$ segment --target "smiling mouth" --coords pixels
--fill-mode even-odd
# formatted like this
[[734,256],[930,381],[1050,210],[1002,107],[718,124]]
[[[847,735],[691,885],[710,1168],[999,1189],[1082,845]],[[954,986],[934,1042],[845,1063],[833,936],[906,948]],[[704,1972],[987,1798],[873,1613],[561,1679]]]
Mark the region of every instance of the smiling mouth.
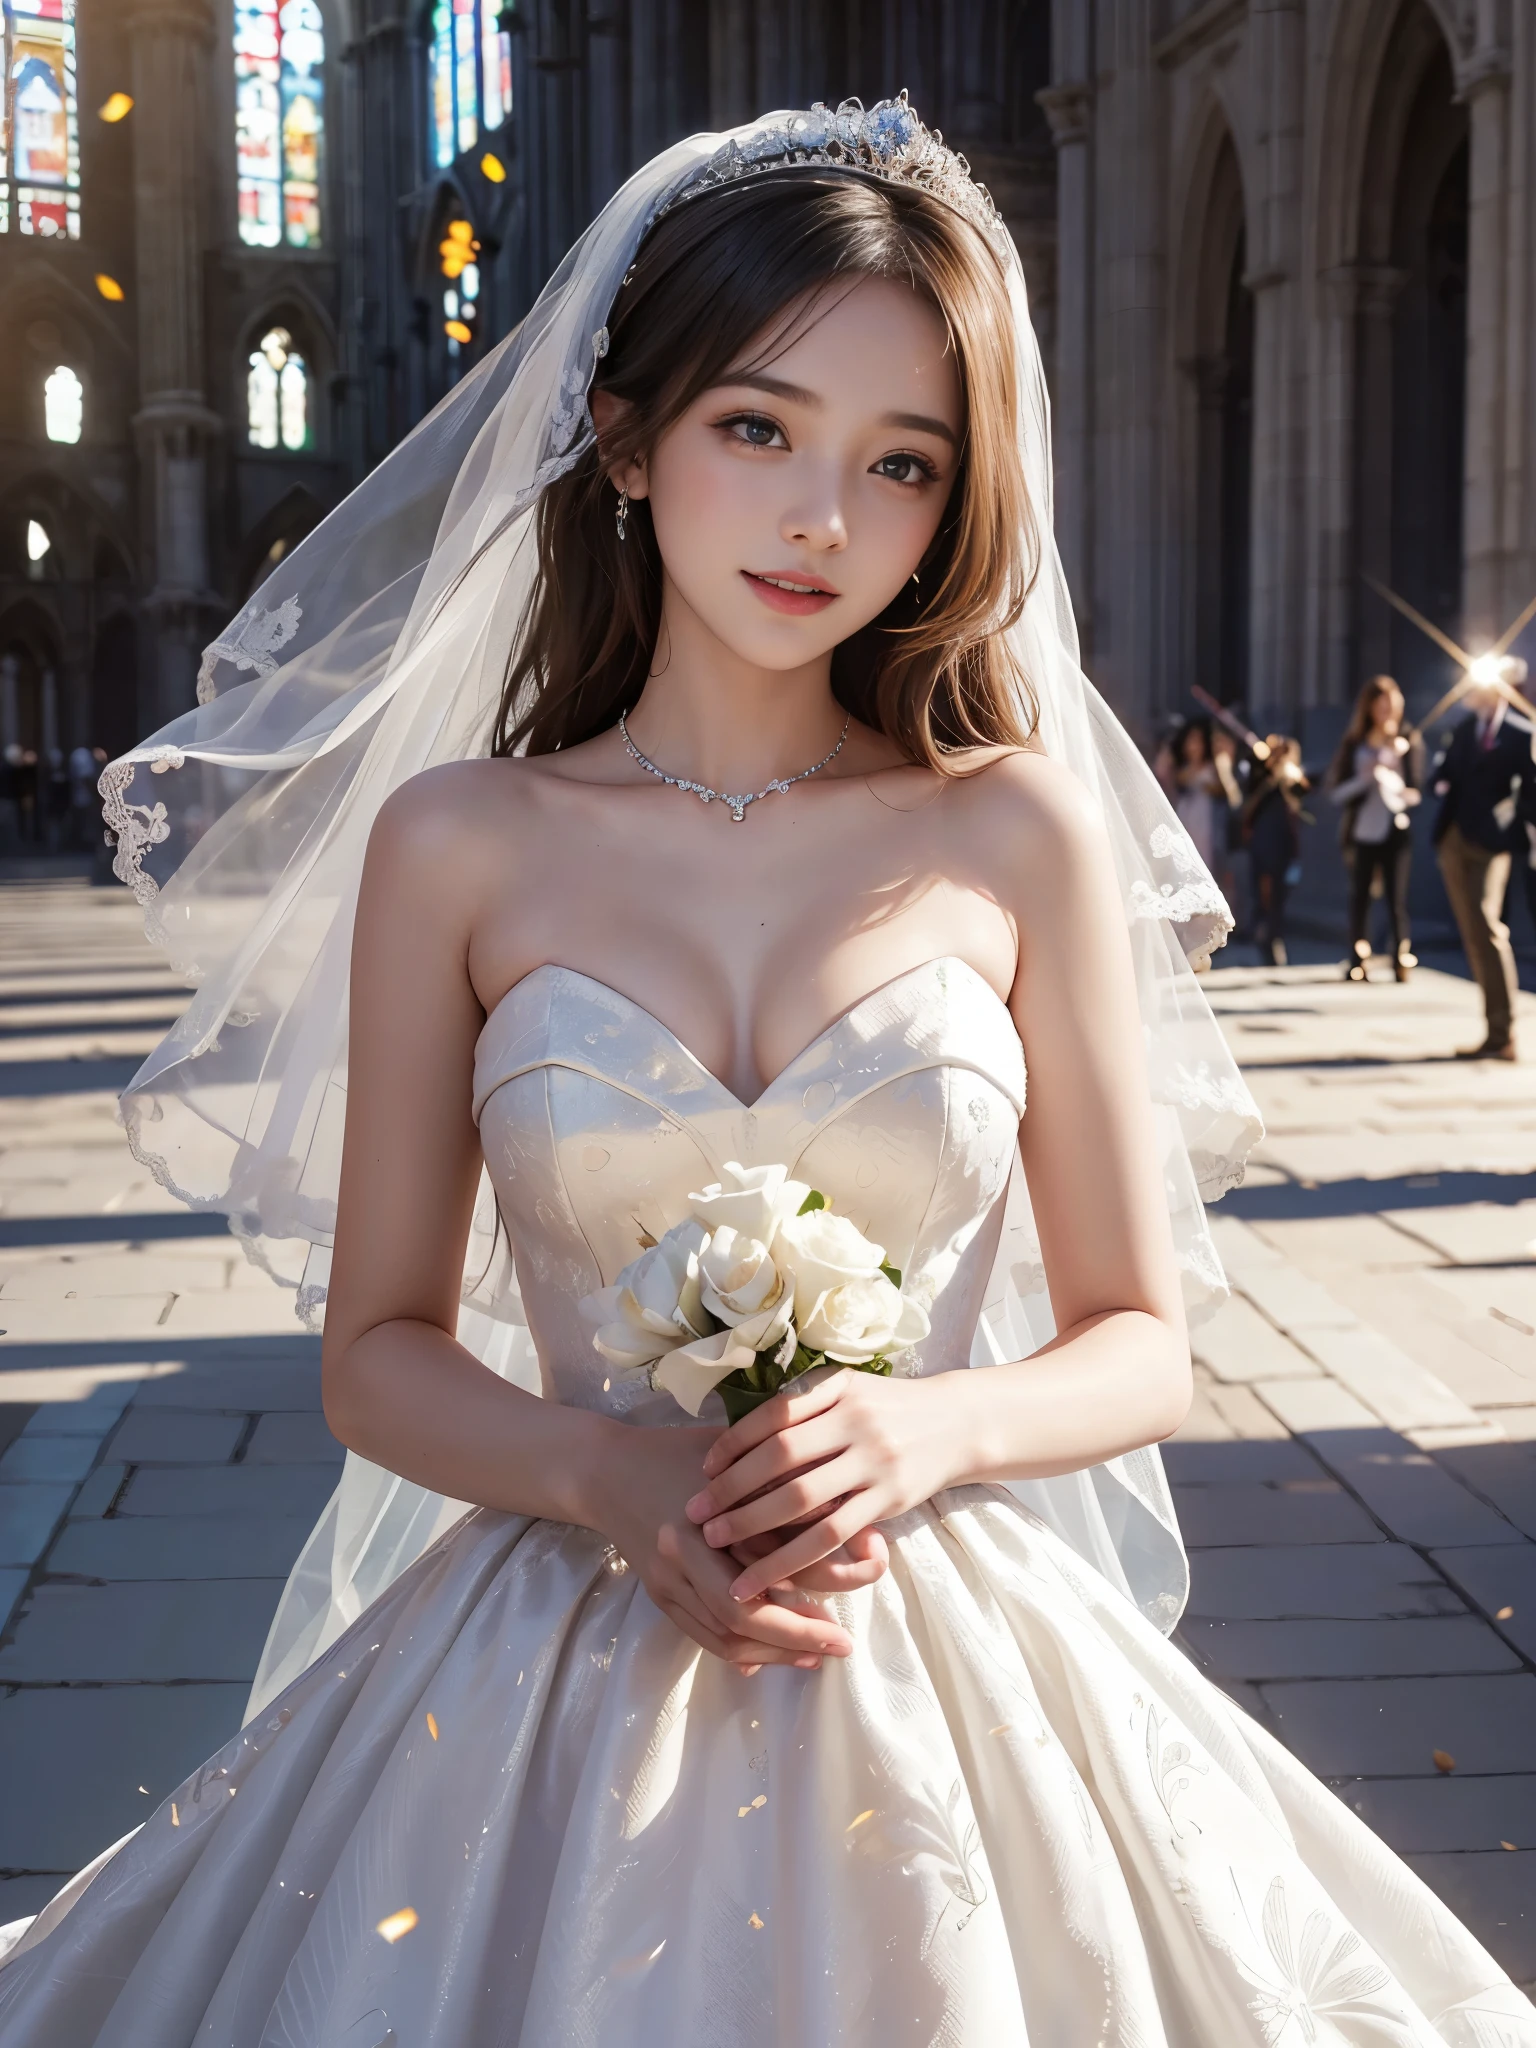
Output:
[[810,581],[795,577],[742,571],[743,575],[764,601],[776,610],[799,613],[819,611],[835,600],[840,593],[817,581]]

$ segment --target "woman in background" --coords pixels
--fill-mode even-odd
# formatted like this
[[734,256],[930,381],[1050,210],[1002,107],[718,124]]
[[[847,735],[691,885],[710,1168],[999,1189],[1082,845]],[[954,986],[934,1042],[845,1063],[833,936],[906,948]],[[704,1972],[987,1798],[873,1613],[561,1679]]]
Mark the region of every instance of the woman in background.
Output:
[[1420,802],[1423,766],[1422,741],[1403,732],[1404,698],[1392,677],[1378,674],[1363,686],[1327,776],[1331,800],[1343,808],[1340,839],[1350,873],[1350,954],[1345,978],[1364,983],[1372,950],[1369,935],[1370,900],[1378,876],[1387,907],[1396,980],[1406,981],[1415,962],[1410,945],[1407,892],[1411,853],[1411,810]]

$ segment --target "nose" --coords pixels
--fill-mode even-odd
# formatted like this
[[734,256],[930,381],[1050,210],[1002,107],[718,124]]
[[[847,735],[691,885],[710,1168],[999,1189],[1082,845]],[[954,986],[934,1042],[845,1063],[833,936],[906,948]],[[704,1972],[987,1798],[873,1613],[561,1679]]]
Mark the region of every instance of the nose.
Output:
[[840,471],[828,464],[824,469],[803,476],[793,504],[786,508],[780,523],[781,538],[787,543],[800,545],[823,553],[843,550],[848,544]]

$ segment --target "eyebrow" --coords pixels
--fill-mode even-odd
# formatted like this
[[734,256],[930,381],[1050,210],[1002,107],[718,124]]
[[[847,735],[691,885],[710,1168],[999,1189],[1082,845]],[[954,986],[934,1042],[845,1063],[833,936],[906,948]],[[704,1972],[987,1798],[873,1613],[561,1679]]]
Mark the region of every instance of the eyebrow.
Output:
[[[747,371],[739,374],[725,374],[714,388],[743,387],[759,390],[790,403],[818,409],[825,403],[817,393],[762,372]],[[958,436],[947,423],[935,417],[916,413],[893,412],[883,415],[878,425],[932,434],[953,448],[958,446]]]

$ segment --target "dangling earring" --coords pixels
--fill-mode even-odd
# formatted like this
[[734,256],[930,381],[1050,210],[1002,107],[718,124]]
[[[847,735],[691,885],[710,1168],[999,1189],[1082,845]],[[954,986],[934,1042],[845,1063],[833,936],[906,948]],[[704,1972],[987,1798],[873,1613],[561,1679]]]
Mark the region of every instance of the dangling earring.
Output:
[[620,543],[625,542],[627,535],[627,516],[630,502],[627,486],[620,491],[616,515],[616,532]]

